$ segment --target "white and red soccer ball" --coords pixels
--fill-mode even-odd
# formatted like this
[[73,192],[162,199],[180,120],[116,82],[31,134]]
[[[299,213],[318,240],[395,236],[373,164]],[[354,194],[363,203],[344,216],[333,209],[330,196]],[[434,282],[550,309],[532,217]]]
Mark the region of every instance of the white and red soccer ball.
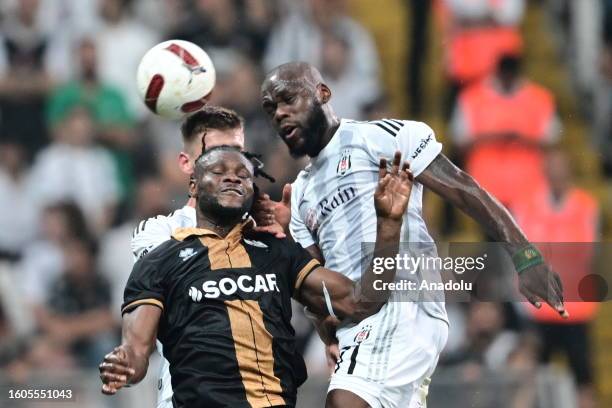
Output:
[[137,71],[137,83],[140,94],[146,106],[154,113],[169,119],[179,119],[190,113],[197,111],[203,107],[215,84],[216,75],[214,66],[209,56],[202,48],[188,41],[176,40],[169,40],[152,47],[142,58]]

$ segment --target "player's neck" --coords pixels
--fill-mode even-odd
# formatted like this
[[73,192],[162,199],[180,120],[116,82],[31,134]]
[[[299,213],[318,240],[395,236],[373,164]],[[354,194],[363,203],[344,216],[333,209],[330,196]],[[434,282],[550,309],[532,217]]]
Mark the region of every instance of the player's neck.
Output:
[[197,211],[197,227],[199,228],[211,230],[224,239],[228,234],[240,221],[240,219],[234,220],[219,220],[212,217],[208,215],[203,214],[199,211]]
[[331,115],[327,116],[327,121],[323,138],[322,137],[319,153],[327,146],[333,137],[340,125],[340,120],[332,111]]

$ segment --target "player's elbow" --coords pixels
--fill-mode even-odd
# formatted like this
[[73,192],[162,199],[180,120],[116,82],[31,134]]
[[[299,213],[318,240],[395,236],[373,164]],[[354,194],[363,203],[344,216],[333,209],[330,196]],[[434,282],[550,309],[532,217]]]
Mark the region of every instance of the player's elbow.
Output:
[[455,177],[456,185],[453,190],[454,196],[452,200],[456,206],[462,209],[466,209],[470,207],[474,200],[481,202],[484,198],[488,197],[488,194],[471,175],[459,169]]
[[376,314],[383,306],[384,302],[374,301],[360,297],[355,297],[351,296],[351,298],[347,300],[342,312],[344,316],[338,316],[343,320],[348,320],[354,323],[358,323],[370,316]]

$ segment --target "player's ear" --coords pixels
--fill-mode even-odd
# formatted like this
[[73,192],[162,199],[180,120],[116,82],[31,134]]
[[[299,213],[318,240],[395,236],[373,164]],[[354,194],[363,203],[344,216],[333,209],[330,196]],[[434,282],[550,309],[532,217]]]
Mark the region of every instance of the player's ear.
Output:
[[178,162],[179,160],[179,166],[182,172],[186,174],[192,174],[194,169],[193,163],[192,162],[188,153],[182,151],[179,154]]
[[326,85],[322,83],[318,85],[317,84],[317,89],[319,97],[321,104],[326,104],[331,98],[331,92],[330,88]]

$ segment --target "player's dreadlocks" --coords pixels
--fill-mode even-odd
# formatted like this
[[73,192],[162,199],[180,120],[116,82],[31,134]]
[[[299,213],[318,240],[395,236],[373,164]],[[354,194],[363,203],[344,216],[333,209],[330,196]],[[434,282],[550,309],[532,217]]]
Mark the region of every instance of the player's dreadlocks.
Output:
[[264,163],[259,159],[263,156],[260,154],[253,153],[246,151],[241,152],[244,154],[246,158],[250,160],[254,167],[254,176],[256,177],[260,176],[268,180],[273,183],[276,181],[274,177],[263,171]]

